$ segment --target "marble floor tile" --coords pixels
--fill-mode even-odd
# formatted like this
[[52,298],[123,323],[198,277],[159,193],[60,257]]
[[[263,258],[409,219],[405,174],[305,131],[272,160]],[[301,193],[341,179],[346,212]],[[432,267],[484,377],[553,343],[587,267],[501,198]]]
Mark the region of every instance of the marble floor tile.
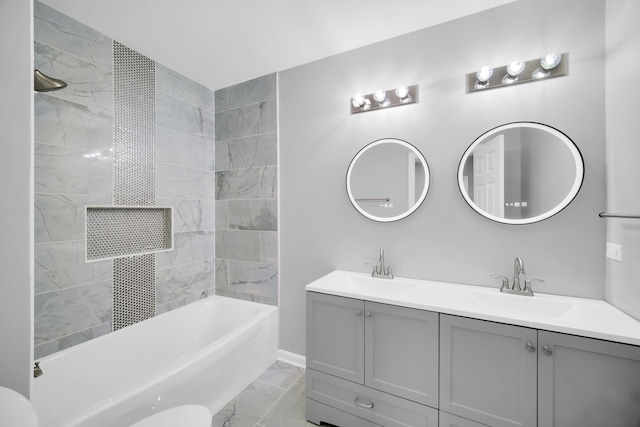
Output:
[[259,376],[259,379],[270,384],[278,386],[287,389],[305,372],[304,368],[297,367],[281,361],[277,361],[267,369],[263,374]]
[[212,422],[212,427],[254,427],[259,420],[279,398],[285,392],[282,388],[269,384],[259,380],[255,380],[213,417]]
[[296,367],[281,361],[277,361],[270,367],[232,401],[213,417],[211,427],[317,427],[316,425],[307,421],[305,414],[305,379],[304,368]]

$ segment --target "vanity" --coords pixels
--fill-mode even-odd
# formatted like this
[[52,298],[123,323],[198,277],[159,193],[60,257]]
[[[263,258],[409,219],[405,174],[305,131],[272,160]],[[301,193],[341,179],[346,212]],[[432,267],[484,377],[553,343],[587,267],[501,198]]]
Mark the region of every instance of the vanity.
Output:
[[514,426],[631,426],[640,424],[640,323],[603,301],[535,293],[533,297],[502,293],[496,288],[399,278],[388,280],[361,273],[335,271],[306,286],[307,356],[306,404],[308,420],[316,424],[324,422],[340,426],[423,426],[427,427]]

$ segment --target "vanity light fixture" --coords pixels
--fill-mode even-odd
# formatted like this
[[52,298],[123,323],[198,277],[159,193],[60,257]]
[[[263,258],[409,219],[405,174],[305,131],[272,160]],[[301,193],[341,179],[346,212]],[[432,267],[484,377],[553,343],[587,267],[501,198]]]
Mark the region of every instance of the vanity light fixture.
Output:
[[468,73],[466,77],[467,93],[507,86],[511,86],[515,84],[530,82],[553,77],[557,77],[567,75],[567,71],[568,53],[550,53],[541,58],[527,61],[514,61],[504,66],[492,68],[485,66],[476,72]]
[[371,94],[364,95],[360,94],[354,95],[351,99],[351,114],[391,107],[405,105],[417,102],[418,89],[418,85],[401,85],[395,89],[385,90],[380,89]]

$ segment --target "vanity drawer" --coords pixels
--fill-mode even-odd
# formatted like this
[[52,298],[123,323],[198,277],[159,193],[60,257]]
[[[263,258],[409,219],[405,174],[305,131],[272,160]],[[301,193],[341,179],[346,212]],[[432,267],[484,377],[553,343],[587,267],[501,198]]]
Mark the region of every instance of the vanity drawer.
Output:
[[385,393],[365,387],[361,385],[310,369],[306,370],[306,396],[311,399],[377,424],[387,427],[438,427],[438,410]]

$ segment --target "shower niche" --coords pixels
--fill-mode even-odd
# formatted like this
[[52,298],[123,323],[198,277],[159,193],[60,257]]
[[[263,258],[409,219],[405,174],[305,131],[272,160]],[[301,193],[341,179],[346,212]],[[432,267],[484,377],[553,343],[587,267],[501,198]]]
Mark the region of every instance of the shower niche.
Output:
[[173,207],[143,206],[86,206],[86,253],[87,261],[94,261],[126,256],[139,255],[171,250],[173,249],[173,238],[172,227]]

